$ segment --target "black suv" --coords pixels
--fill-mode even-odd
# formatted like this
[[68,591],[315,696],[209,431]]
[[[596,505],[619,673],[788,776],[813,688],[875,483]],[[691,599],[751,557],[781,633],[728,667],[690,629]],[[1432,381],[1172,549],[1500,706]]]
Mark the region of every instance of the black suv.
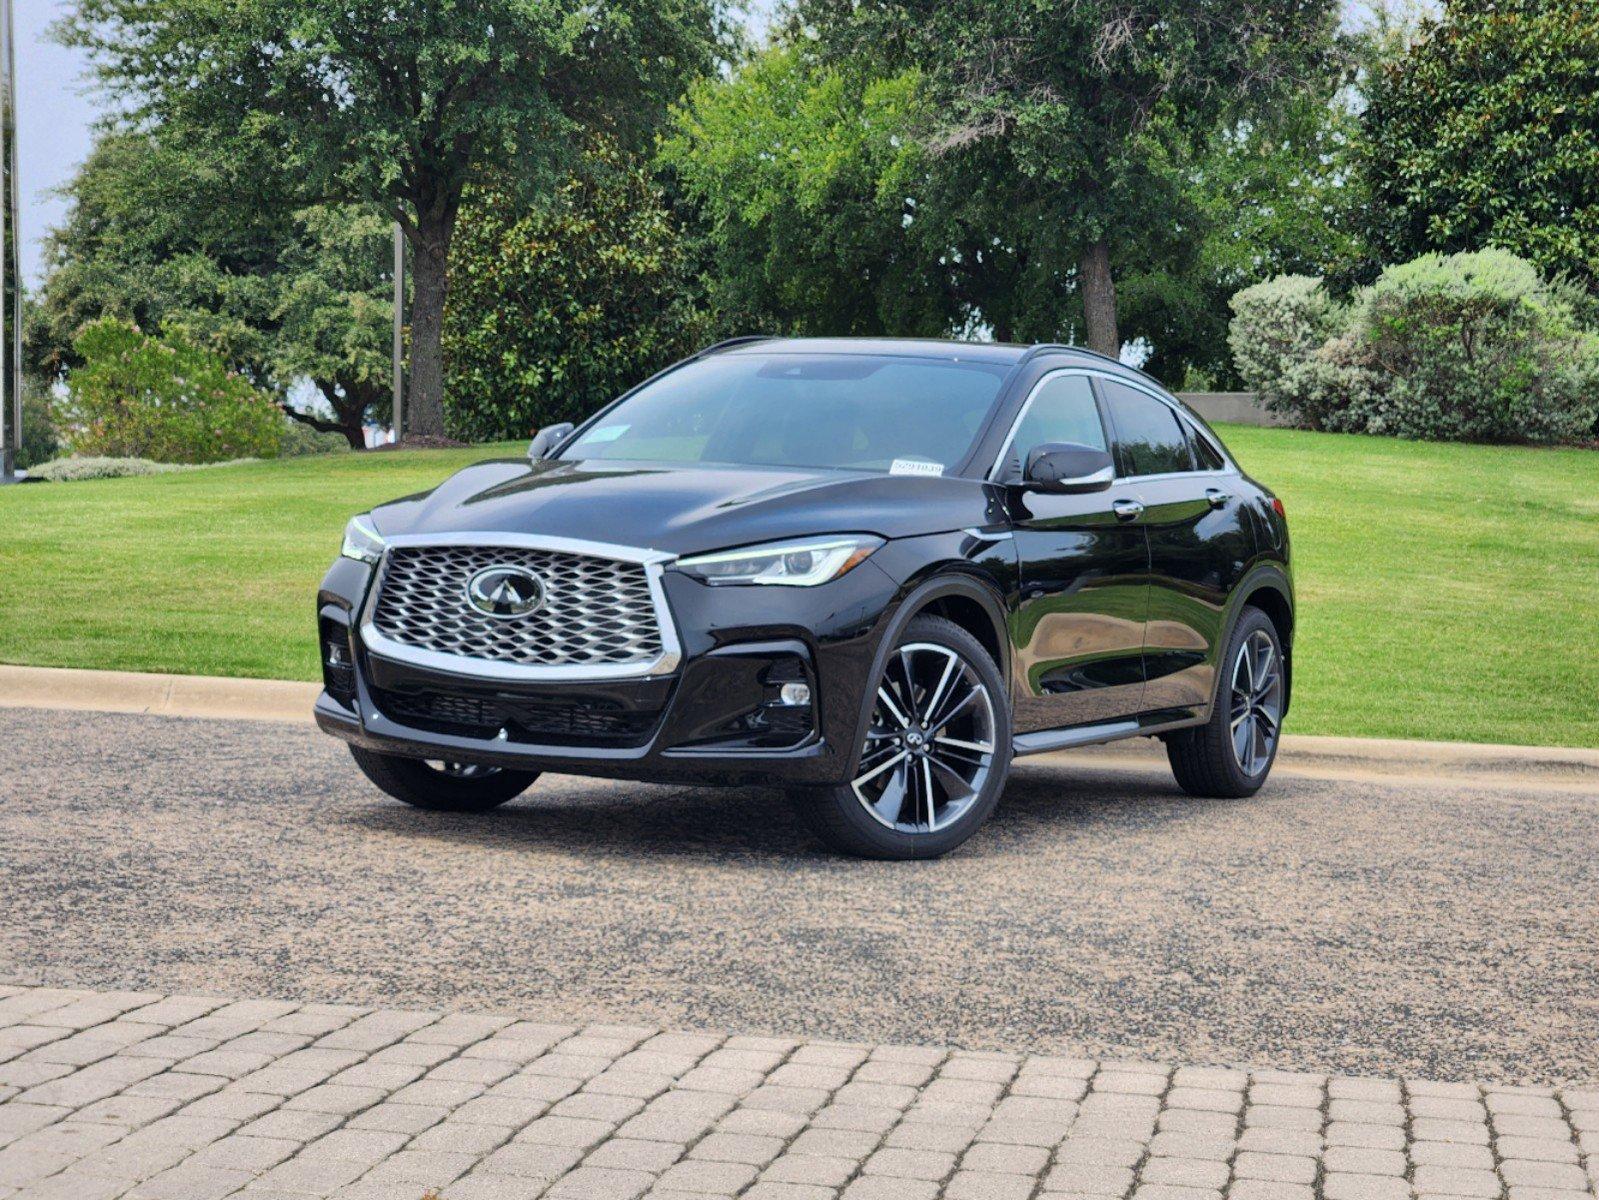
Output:
[[476,812],[510,801],[546,770],[661,782],[783,784],[826,843],[848,853],[886,858],[935,857],[963,843],[994,811],[1013,757],[1144,734],[1163,738],[1178,784],[1194,795],[1244,797],[1265,782],[1288,705],[1294,608],[1283,506],[1241,472],[1204,421],[1143,374],[1080,348],[883,340],[747,339],[717,345],[656,375],[582,423],[540,431],[525,460],[484,461],[433,489],[354,518],[317,598],[325,688],[315,707],[321,728],[349,742],[358,765],[384,792],[422,808]]

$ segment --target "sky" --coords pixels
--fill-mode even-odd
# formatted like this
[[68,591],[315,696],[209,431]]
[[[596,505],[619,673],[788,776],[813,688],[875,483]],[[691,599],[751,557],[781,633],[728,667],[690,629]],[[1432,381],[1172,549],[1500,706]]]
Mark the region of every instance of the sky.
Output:
[[45,29],[64,8],[62,0],[13,0],[17,86],[17,146],[19,182],[19,239],[25,279],[30,283],[38,282],[40,240],[47,228],[60,222],[65,213],[65,202],[49,193],[66,183],[90,150],[92,124],[99,110],[94,98],[86,93],[81,77],[85,67],[80,53],[54,45],[45,38]]

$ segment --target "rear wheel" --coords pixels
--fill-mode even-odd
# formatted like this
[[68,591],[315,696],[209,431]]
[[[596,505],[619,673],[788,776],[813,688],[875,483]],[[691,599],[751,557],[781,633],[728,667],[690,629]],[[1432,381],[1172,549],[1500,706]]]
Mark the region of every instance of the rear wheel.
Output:
[[1223,672],[1210,721],[1205,725],[1172,733],[1167,739],[1168,758],[1179,786],[1193,796],[1235,798],[1251,795],[1264,784],[1276,756],[1286,699],[1283,651],[1275,626],[1263,611],[1246,607],[1236,625],[1221,661]]
[[1000,669],[972,635],[944,618],[925,616],[912,619],[885,665],[872,694],[870,720],[855,777],[847,785],[798,791],[794,796],[801,818],[832,849],[862,857],[899,860],[939,857],[965,842],[990,816],[1003,789],[1010,761],[1011,725]]
[[497,807],[520,795],[537,779],[538,773],[438,760],[423,760],[376,752],[351,745],[350,752],[363,773],[378,787],[389,795],[410,805],[427,810],[463,813],[482,813]]

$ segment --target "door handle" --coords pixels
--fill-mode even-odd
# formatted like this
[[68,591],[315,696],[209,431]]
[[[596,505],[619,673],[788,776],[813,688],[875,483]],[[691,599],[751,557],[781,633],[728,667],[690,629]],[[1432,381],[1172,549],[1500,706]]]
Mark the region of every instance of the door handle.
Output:
[[1231,495],[1216,488],[1207,488],[1204,493],[1212,509],[1219,509],[1225,506],[1231,499]]
[[1134,520],[1144,512],[1146,505],[1135,499],[1123,499],[1113,500],[1112,509],[1118,520],[1126,522]]

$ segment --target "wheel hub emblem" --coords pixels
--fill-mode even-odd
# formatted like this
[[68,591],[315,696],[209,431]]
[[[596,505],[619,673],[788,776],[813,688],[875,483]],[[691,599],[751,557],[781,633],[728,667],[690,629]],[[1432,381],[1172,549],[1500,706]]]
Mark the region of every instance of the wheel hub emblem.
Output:
[[545,600],[545,585],[540,577],[527,569],[514,566],[500,565],[486,568],[473,575],[466,585],[466,598],[473,608],[486,615],[501,619],[528,615],[541,608]]
[[906,734],[906,744],[913,749],[917,749],[921,748],[924,742],[923,735],[917,731],[911,731]]

